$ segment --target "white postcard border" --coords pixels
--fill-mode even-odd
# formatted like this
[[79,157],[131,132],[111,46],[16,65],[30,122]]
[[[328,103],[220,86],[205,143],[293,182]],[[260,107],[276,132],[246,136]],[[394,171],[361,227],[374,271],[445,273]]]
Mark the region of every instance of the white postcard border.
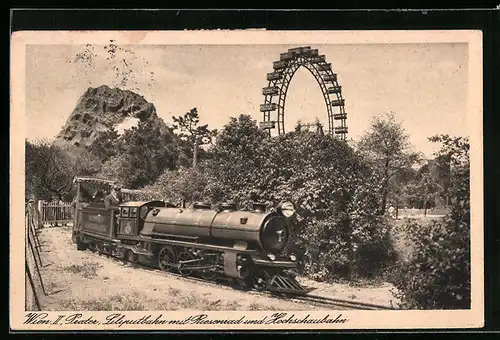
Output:
[[[483,102],[482,75],[482,32],[463,30],[418,31],[275,31],[253,30],[226,31],[222,30],[178,31],[26,31],[13,33],[11,44],[11,116],[10,149],[11,153],[10,182],[10,325],[13,330],[180,330],[215,330],[230,329],[237,330],[293,329],[308,330],[331,329],[372,329],[453,328],[476,328],[484,326],[484,290],[483,169],[482,106]],[[90,323],[82,324],[24,324],[27,313],[24,309],[24,255],[24,139],[26,135],[25,98],[25,46],[32,44],[107,44],[112,38],[116,44],[192,44],[245,44],[315,45],[324,44],[395,44],[418,43],[468,43],[469,48],[468,109],[468,125],[470,129],[471,189],[471,272],[472,301],[471,310],[381,311],[309,311],[257,312],[253,311],[223,312],[152,311],[138,312],[47,312],[47,319],[56,320],[61,315],[82,314],[80,320],[87,318],[98,320],[98,325]],[[104,324],[107,316],[115,313],[123,314],[125,319],[136,320],[148,315],[153,319],[161,315],[162,319],[184,320],[184,324]],[[333,320],[339,316],[346,319],[346,323],[311,323],[305,321],[325,318]],[[217,324],[203,323],[209,320],[236,320],[234,324]],[[276,321],[275,313],[286,313],[281,322]],[[249,319],[259,320],[263,323],[243,323]],[[289,319],[296,319],[297,323],[284,322]],[[204,319],[198,315],[207,315]]]

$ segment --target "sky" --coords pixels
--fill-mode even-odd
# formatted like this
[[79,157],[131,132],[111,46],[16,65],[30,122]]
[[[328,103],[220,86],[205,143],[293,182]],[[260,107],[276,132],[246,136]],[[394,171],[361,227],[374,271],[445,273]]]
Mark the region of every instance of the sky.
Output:
[[[324,55],[338,77],[346,103],[348,137],[357,141],[369,127],[374,115],[393,111],[409,135],[413,149],[430,157],[438,146],[427,141],[428,137],[438,134],[466,136],[468,47],[466,43],[447,43],[405,44],[346,44],[310,45]],[[121,48],[134,54],[117,51],[117,59],[126,59],[137,85],[131,84],[132,88],[154,104],[158,114],[167,124],[172,122],[171,117],[182,115],[194,107],[198,109],[201,123],[218,130],[239,114],[250,114],[257,122],[263,119],[258,107],[265,100],[260,90],[267,85],[266,74],[272,71],[272,62],[279,59],[279,55],[294,45],[128,45]],[[67,120],[81,95],[90,87],[97,87],[101,85],[116,86],[116,80],[103,45],[27,45],[26,50],[26,112],[28,124],[29,140],[54,138]],[[320,89],[313,76],[306,69],[300,68],[292,79],[287,95],[285,111],[285,130],[290,131],[298,120],[313,122],[317,117],[328,127],[326,108]],[[75,62],[75,56],[86,49],[93,51],[92,62]]]

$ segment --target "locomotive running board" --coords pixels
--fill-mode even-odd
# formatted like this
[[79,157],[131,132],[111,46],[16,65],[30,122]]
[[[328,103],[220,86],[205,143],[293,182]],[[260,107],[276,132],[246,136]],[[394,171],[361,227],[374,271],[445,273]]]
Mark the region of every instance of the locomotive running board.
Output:
[[308,288],[304,287],[298,283],[295,279],[283,276],[276,274],[270,279],[268,286],[268,290],[272,292],[282,293],[297,294],[304,295],[308,293],[314,289],[312,288]]
[[252,255],[257,253],[257,250],[249,249],[251,250],[238,250],[232,247],[224,246],[212,245],[204,243],[189,242],[183,241],[172,240],[156,238],[137,237],[135,240],[143,242],[145,241],[158,243],[158,244],[182,246],[186,247],[199,248],[217,251],[236,251],[236,250],[240,253],[248,254]]

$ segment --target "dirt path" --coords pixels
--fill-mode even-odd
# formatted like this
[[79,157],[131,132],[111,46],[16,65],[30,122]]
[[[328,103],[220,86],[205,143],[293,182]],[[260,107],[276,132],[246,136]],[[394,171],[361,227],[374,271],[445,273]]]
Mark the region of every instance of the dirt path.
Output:
[[[39,236],[42,243],[42,256],[45,266],[42,270],[45,285],[51,294],[47,296],[41,295],[42,310],[152,310],[302,310],[317,310],[326,308],[264,296],[260,294],[239,291],[229,287],[197,282],[151,270],[138,268],[102,257],[88,251],[77,251],[75,246],[71,243],[71,229],[67,227],[44,228]],[[318,288],[314,293],[348,299],[353,297],[348,289],[330,285],[323,286],[316,284]],[[379,288],[371,294],[380,298],[365,299],[365,302],[389,304]],[[367,296],[365,291],[365,295],[359,293],[354,295],[358,301]]]
[[376,284],[369,284],[365,283],[361,284],[348,284],[332,283],[330,284],[317,282],[304,278],[298,280],[302,285],[316,288],[311,293],[311,294],[347,301],[365,303],[392,308],[398,308],[399,300],[390,292],[395,289],[393,285],[385,282]]

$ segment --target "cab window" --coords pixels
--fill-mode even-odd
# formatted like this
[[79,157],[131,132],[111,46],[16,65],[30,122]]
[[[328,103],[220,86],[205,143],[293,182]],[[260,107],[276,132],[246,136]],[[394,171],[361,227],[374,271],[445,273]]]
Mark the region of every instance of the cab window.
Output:
[[124,217],[129,217],[129,208],[127,207],[122,207],[121,210],[121,216]]

